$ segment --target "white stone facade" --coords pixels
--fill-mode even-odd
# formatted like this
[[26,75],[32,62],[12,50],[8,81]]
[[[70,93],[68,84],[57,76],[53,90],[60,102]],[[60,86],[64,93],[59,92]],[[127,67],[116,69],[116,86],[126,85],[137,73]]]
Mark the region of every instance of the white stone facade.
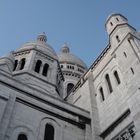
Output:
[[[46,43],[47,39],[45,34],[43,33],[38,36],[37,41],[28,42],[15,51],[10,53],[6,56],[0,58],[0,140],[139,140],[140,138],[140,71],[140,37],[138,32],[130,25],[125,17],[120,14],[112,14],[107,19],[105,26],[109,36],[109,43],[106,47],[93,63],[88,70],[82,60],[70,53],[67,45],[63,46],[61,52],[58,56],[50,45]],[[68,84],[74,84],[75,86],[70,86],[68,90]],[[71,92],[67,93],[69,89]]]
[[72,103],[82,108],[91,112],[92,126],[92,134],[94,134],[93,139],[118,140],[123,140],[121,139],[129,140],[133,139],[138,140],[140,139],[140,126],[139,128],[140,118],[139,116],[140,112],[140,108],[139,103],[140,93],[139,89],[140,81],[139,79],[140,75],[139,68],[140,70],[140,37],[137,31],[131,26],[127,23],[127,19],[123,16],[119,14],[113,14],[109,16],[106,22],[106,29],[109,35],[109,43],[100,55],[91,66],[88,70],[82,77],[78,84],[74,87],[72,94],[67,98],[68,102]]

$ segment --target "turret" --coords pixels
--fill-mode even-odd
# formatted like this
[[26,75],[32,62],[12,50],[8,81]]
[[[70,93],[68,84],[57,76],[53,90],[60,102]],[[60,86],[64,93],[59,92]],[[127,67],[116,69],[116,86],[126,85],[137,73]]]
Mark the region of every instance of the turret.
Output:
[[115,47],[119,45],[128,33],[135,34],[136,32],[135,28],[134,28],[130,25],[128,23],[127,17],[126,19],[123,15],[116,13],[115,14],[111,14],[107,19],[105,25],[105,27],[109,36],[110,43],[112,47]]
[[59,65],[58,58],[55,52],[51,46],[47,43],[47,38],[45,34],[46,33],[42,33],[38,35],[36,41],[31,41],[24,44],[19,48],[15,51],[14,50],[13,54],[15,58],[15,62],[13,70],[13,77],[22,82],[34,88],[52,96],[58,97],[59,98],[63,96],[62,94],[63,88],[63,76]]
[[82,75],[84,74],[87,69],[87,67],[85,63],[79,58],[76,56],[72,54],[71,53],[68,45],[66,43],[64,44],[63,44],[59,54],[58,56],[60,64],[65,80],[63,86],[64,84],[64,96],[63,96],[64,98],[70,94],[71,90],[74,86],[79,80]]

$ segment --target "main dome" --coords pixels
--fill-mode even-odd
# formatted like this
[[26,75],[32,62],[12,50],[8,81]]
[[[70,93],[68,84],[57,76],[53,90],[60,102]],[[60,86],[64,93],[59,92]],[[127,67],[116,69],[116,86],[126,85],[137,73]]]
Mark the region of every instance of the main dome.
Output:
[[59,54],[58,53],[58,58],[60,63],[68,63],[75,64],[84,68],[85,69],[87,69],[87,66],[86,65],[81,59],[74,55],[70,53],[70,50],[67,44],[65,43],[62,47]]
[[58,59],[57,55],[53,48],[48,44],[46,43],[47,39],[46,35],[44,34],[46,33],[43,33],[39,34],[36,41],[30,41],[24,44],[19,48],[15,51],[18,52],[19,52],[32,49],[39,50],[39,51],[44,53],[50,56],[51,57],[56,58],[54,59]]

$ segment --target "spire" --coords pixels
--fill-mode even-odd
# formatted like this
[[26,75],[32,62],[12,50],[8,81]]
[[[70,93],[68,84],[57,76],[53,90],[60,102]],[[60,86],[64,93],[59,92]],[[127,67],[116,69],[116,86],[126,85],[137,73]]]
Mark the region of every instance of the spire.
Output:
[[37,38],[37,41],[43,43],[45,43],[47,41],[47,37],[45,33],[45,32],[41,33],[40,33]]

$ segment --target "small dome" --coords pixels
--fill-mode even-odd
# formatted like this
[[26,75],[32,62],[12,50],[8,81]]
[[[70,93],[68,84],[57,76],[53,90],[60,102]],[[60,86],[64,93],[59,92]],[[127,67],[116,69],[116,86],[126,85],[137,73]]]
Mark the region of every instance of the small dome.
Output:
[[60,64],[61,63],[66,63],[64,62],[69,63],[70,63],[74,64],[79,65],[85,69],[87,69],[87,66],[86,65],[81,59],[74,55],[70,53],[70,50],[67,44],[65,43],[66,44],[62,45],[62,47],[60,51],[60,54],[58,56]]
[[48,44],[46,43],[47,39],[46,35],[44,34],[46,33],[41,33],[43,34],[39,34],[36,41],[30,41],[24,44],[19,48],[15,51],[17,52],[33,49],[38,50],[50,56],[51,57],[56,58],[54,59],[58,59],[57,55],[53,48]]

